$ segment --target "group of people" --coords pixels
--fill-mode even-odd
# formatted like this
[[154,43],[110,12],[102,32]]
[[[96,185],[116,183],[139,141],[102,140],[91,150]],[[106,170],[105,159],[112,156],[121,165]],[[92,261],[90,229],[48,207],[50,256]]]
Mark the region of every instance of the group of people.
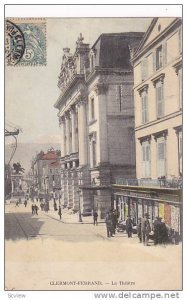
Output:
[[139,241],[144,243],[144,245],[148,245],[149,240],[150,238],[154,241],[154,245],[163,244],[165,244],[169,242],[169,238],[168,231],[166,224],[162,221],[162,218],[157,216],[152,225],[152,229],[151,227],[148,214],[146,213],[144,217],[145,218],[139,218],[138,222],[137,231],[139,239]]
[[47,212],[48,214],[49,208],[49,202],[47,201],[44,202],[43,199],[41,202],[40,200],[40,205],[41,211]]
[[105,220],[107,232],[107,237],[113,237],[116,232],[116,230],[118,222],[119,215],[117,211],[118,210],[113,210],[112,212],[112,210],[108,212],[107,213]]
[[[162,220],[162,218],[158,217],[156,217],[156,218],[152,224],[150,222],[148,213],[144,213],[144,217],[139,218],[137,226],[136,227],[130,215],[128,216],[125,222],[125,230],[127,234],[128,238],[131,238],[133,233],[133,228],[135,228],[139,239],[139,242],[146,246],[148,246],[149,241],[151,238],[154,242],[154,245],[163,244],[165,244],[169,242],[169,234],[168,229],[166,225]],[[107,232],[107,237],[113,237],[116,231],[116,229],[118,225],[118,217],[119,217],[118,213],[115,209],[114,211],[108,211],[105,220]]]
[[36,204],[32,204],[31,208],[32,210],[32,214],[35,215],[35,214],[38,215],[38,212],[39,208]]

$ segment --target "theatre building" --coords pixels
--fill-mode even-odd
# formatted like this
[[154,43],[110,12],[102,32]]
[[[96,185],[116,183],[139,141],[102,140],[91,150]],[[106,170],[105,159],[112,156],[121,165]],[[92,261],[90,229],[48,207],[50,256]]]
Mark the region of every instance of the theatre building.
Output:
[[130,33],[110,34],[102,34],[97,40],[91,48],[88,44],[84,43],[82,35],[77,39],[75,53],[72,55],[69,48],[64,48],[63,53],[61,69],[58,85],[61,91],[60,95],[54,106],[58,109],[58,116],[61,129],[61,177],[62,197],[63,205],[74,211],[80,210],[83,215],[89,214],[94,210],[98,210],[98,215],[102,218],[106,216],[106,211],[111,208],[111,183],[115,181],[117,177],[135,178],[135,154],[134,121],[133,78],[133,72],[132,65],[130,61],[133,52],[140,42],[143,34],[131,32]]
[[118,207],[122,220],[129,212],[136,223],[138,218],[148,212],[151,222],[157,216],[161,217],[170,228],[181,234],[182,190],[182,24],[180,18],[154,18],[133,57],[134,73],[135,124],[136,164],[136,179],[117,178],[114,188],[114,207]]

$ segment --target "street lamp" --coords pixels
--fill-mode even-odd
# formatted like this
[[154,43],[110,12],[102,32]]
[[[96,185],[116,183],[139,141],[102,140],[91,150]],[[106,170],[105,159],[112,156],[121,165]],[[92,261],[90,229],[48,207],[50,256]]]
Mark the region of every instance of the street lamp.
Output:
[[80,201],[80,194],[81,192],[79,188],[77,191],[78,195],[79,205],[79,222],[82,222],[81,210]]

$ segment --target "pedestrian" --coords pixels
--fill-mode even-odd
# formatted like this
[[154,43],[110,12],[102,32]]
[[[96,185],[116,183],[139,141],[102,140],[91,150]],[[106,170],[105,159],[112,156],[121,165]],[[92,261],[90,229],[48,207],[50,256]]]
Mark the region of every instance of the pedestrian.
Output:
[[107,237],[113,237],[112,233],[113,233],[112,219],[111,214],[112,213],[108,212],[107,213],[105,220],[107,231]]
[[36,215],[38,215],[38,211],[39,207],[35,204],[34,208],[35,210]]
[[15,207],[19,207],[19,201],[17,199]]
[[164,245],[168,243],[168,232],[165,222],[161,220],[160,231],[160,244],[164,244]]
[[93,225],[98,225],[97,221],[98,215],[97,211],[94,211],[93,214]]
[[112,213],[112,220],[113,230],[113,234],[117,233],[116,232],[116,230],[118,222],[118,213],[115,209]]
[[45,210],[44,209],[44,203],[42,201],[40,204],[41,211]]
[[149,239],[149,235],[151,231],[151,228],[150,223],[148,218],[149,218],[148,212],[147,214],[146,212],[143,218],[142,217],[141,225],[142,241],[144,245],[148,246]]
[[27,200],[25,198],[24,204],[26,208],[27,205]]
[[140,244],[142,241],[141,228],[142,223],[141,225],[141,218],[138,218],[137,230],[137,234],[139,239]]
[[133,222],[130,216],[128,216],[126,222],[126,230],[128,237],[128,238],[132,237]]
[[35,205],[33,203],[31,207],[32,211],[33,216],[35,213]]
[[62,215],[62,211],[61,206],[59,206],[58,213],[60,220],[61,220]]
[[156,217],[156,218],[153,223],[154,240],[154,245],[155,245],[159,244],[161,239],[160,235],[161,219],[160,217]]

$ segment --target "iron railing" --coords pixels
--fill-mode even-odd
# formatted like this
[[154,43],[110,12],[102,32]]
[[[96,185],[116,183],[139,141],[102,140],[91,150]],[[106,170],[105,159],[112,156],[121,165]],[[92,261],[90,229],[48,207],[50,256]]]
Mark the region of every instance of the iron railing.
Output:
[[182,187],[182,179],[178,179],[177,177],[173,177],[172,179],[161,178],[155,179],[134,179],[116,178],[115,180],[115,184],[119,185],[130,186],[155,187],[166,188],[170,188],[181,189]]

